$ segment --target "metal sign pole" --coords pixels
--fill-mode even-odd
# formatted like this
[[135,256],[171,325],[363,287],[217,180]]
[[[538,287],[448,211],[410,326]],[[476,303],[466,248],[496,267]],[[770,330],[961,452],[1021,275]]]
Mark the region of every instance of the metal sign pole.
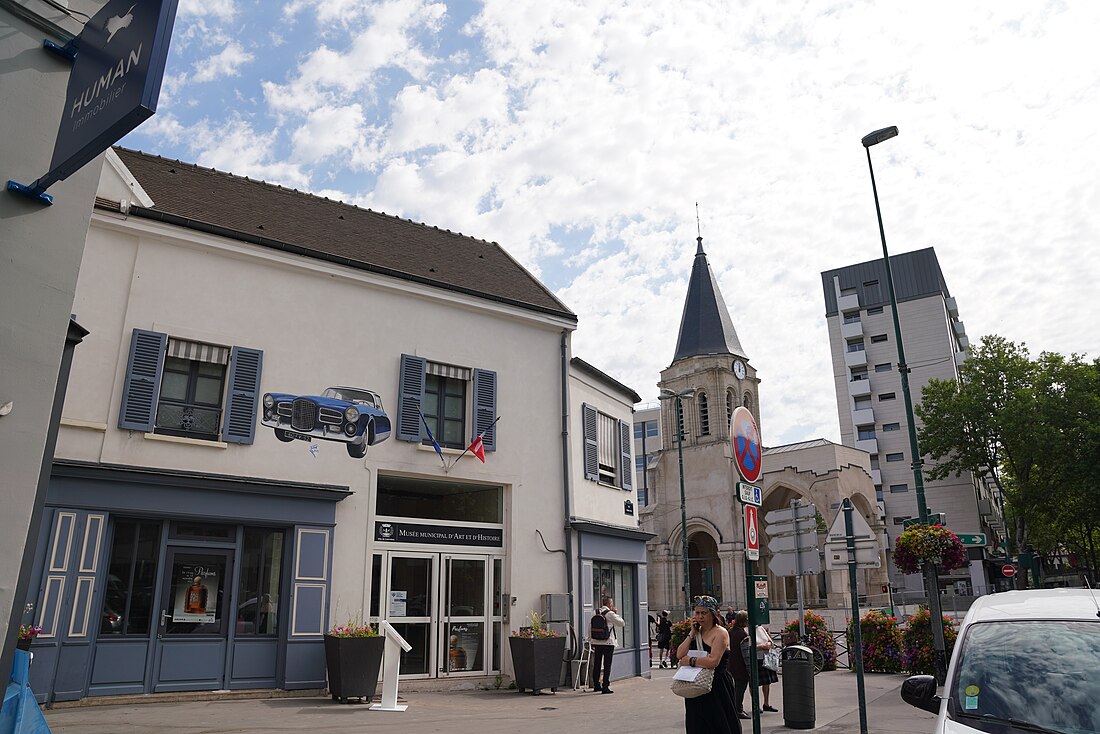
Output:
[[[760,723],[761,710],[759,704],[759,674],[756,657],[756,622],[757,614],[756,609],[753,576],[753,562],[746,554],[745,567],[747,608],[749,615],[749,631],[750,653],[748,665],[750,674],[750,681],[752,708],[753,734],[761,734]],[[739,649],[736,654],[741,654]]]
[[806,634],[805,625],[805,618],[803,594],[800,537],[798,509],[801,505],[800,500],[796,499],[791,501],[791,506],[794,516],[794,526],[796,542],[795,563],[796,561],[796,586],[799,616],[799,630],[800,638],[804,638]]
[[859,611],[857,577],[856,569],[857,565],[852,513],[853,505],[849,497],[843,500],[843,510],[845,522],[845,534],[848,556],[848,566],[854,635],[853,649],[849,652],[850,656],[854,655],[857,684],[858,704],[860,720],[860,734],[867,734],[868,730],[864,682],[864,673],[862,653],[861,628]]

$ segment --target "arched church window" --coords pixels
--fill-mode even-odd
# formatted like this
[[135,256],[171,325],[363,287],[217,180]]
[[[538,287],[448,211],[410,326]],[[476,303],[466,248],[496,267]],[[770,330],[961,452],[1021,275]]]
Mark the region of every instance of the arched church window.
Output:
[[735,405],[735,396],[733,388],[727,390],[726,397],[726,401],[727,429],[732,423],[732,415]]
[[698,405],[700,426],[699,431],[700,435],[709,435],[709,408],[707,398],[705,393],[699,392],[696,397]]
[[742,403],[743,406],[751,411],[752,409],[752,397],[749,392],[745,392],[743,396]]
[[677,411],[677,424],[679,433],[678,434],[679,440],[682,440],[685,436],[685,428],[683,406],[682,401],[677,401],[676,407]]

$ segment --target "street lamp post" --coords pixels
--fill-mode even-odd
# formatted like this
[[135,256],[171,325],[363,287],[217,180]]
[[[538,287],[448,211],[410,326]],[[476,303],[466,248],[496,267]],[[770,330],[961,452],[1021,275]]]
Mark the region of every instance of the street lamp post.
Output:
[[[923,462],[918,445],[909,380],[909,369],[906,362],[896,296],[894,286],[870,152],[872,146],[897,136],[899,128],[892,126],[871,132],[862,138],[862,144],[865,148],[870,173],[884,260],[884,266],[892,313],[898,357],[898,370],[901,377],[908,431],[918,513],[921,524],[929,524],[930,520],[923,482]],[[928,593],[935,654],[936,679],[942,686],[946,677],[946,663],[945,644],[937,568],[933,563],[925,561],[923,571]]]
[[662,388],[659,396],[660,400],[675,400],[676,415],[674,420],[677,434],[677,445],[679,468],[679,484],[681,504],[683,576],[683,586],[685,598],[685,615],[690,616],[692,607],[691,602],[688,550],[688,536],[686,524],[686,501],[684,475],[682,443],[684,425],[682,400],[694,398],[694,389],[689,389],[677,392]]

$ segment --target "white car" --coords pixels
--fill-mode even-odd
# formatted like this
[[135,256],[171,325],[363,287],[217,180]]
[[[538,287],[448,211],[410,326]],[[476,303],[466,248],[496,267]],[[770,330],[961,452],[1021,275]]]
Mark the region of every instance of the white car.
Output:
[[935,734],[1015,734],[1019,733],[1100,734],[1100,593],[1085,589],[1048,589],[999,593],[977,599],[961,625],[942,694],[938,696],[933,676],[912,676],[904,682],[900,695],[909,704],[937,714]]

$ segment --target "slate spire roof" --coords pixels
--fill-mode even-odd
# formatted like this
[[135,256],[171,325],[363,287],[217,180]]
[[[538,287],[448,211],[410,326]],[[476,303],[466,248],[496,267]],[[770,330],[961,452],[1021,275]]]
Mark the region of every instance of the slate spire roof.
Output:
[[675,355],[673,362],[698,355],[727,354],[749,359],[740,343],[731,318],[708,262],[700,235],[697,239],[697,249],[689,282]]

